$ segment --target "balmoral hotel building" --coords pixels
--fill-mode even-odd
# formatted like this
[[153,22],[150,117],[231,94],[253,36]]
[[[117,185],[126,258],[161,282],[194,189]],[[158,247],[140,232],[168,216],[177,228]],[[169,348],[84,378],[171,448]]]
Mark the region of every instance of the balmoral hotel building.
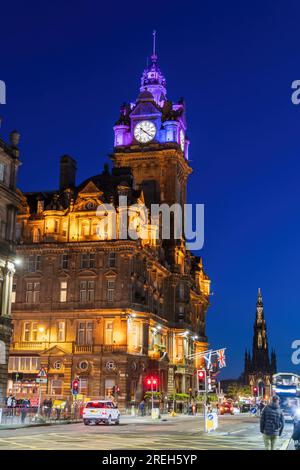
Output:
[[[59,398],[70,397],[72,379],[79,378],[79,394],[92,398],[109,396],[114,386],[120,387],[118,399],[122,407],[142,399],[147,376],[154,375],[159,378],[158,388],[166,396],[174,391],[185,392],[195,388],[195,369],[198,364],[191,356],[207,347],[205,327],[209,296],[210,280],[204,271],[201,259],[194,256],[186,249],[185,240],[163,240],[154,236],[157,227],[147,224],[147,239],[125,239],[120,237],[120,219],[123,208],[119,206],[119,196],[127,196],[129,204],[174,203],[185,204],[187,182],[191,169],[189,165],[184,101],[173,103],[166,98],[166,84],[157,62],[157,56],[153,53],[150,64],[143,72],[139,96],[135,102],[123,105],[114,128],[114,150],[111,156],[112,170],[105,166],[103,172],[89,178],[80,184],[76,184],[76,162],[69,156],[62,156],[60,163],[60,187],[53,191],[22,194],[17,226],[18,255],[24,260],[15,277],[13,313],[14,330],[10,354],[9,373],[22,372],[22,380],[10,384],[18,396],[32,396],[37,393],[36,374],[42,365],[48,372],[48,384],[43,386],[43,395]],[[117,232],[112,234],[109,225],[98,228],[97,206],[113,203],[117,213]],[[129,222],[133,222],[134,214],[128,213]]]

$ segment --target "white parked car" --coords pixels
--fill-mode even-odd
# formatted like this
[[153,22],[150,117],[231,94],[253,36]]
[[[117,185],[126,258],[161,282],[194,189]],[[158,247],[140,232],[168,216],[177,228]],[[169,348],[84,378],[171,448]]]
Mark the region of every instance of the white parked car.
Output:
[[83,421],[85,425],[89,425],[89,424],[93,423],[97,424],[104,423],[109,425],[113,423],[117,425],[120,423],[120,413],[117,406],[111,401],[105,400],[96,400],[87,402],[83,411]]

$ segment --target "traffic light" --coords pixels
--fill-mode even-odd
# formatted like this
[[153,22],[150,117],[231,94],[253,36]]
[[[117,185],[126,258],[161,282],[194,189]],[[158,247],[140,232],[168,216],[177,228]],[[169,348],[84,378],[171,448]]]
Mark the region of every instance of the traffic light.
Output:
[[198,392],[205,392],[207,391],[206,370],[204,369],[202,369],[197,371],[197,386]]
[[15,383],[16,382],[23,380],[23,373],[18,372],[14,372],[13,374],[12,372],[12,379]]
[[256,397],[258,396],[258,387],[254,386],[253,389],[253,396]]
[[145,381],[147,389],[150,391],[157,391],[158,389],[158,378],[155,376],[148,376],[147,378],[146,376],[146,381]]
[[77,395],[79,391],[79,381],[78,379],[74,379],[72,383],[72,393],[73,395]]

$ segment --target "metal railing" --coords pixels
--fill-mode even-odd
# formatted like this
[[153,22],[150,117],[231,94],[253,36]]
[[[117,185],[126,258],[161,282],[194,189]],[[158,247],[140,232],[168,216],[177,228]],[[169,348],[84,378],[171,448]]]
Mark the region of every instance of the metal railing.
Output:
[[2,408],[2,415],[0,425],[32,425],[38,422],[43,423],[53,423],[74,421],[75,422],[80,422],[82,419],[81,414],[81,410],[79,407],[67,410],[67,409],[56,408],[54,407],[50,409],[46,407],[42,406],[37,420],[38,407],[34,406],[26,407],[16,406],[14,407],[6,407]]

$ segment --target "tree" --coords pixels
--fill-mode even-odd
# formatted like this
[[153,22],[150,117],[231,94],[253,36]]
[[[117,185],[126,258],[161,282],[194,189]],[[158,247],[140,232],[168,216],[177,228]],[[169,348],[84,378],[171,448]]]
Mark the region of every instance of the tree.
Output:
[[226,395],[234,400],[238,400],[239,398],[239,396],[251,396],[251,390],[250,386],[245,386],[240,384],[236,382],[229,385],[228,388]]

